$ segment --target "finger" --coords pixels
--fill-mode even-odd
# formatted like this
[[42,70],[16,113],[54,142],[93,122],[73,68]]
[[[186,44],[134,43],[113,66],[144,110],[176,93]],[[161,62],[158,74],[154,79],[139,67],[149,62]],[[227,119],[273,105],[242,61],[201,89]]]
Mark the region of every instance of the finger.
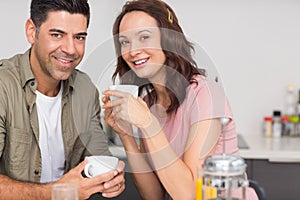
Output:
[[111,170],[111,171],[98,175],[92,178],[93,180],[94,178],[94,181],[98,183],[102,183],[107,182],[111,180],[115,177],[115,170]]
[[125,167],[125,162],[120,160],[118,163],[117,168],[116,169],[118,173],[120,173],[124,171]]
[[105,95],[105,96],[102,97],[102,102],[105,103],[111,99],[109,97]]
[[104,183],[104,188],[107,189],[111,188],[115,188],[116,185],[125,183],[124,172],[120,172],[122,173],[117,174],[114,178]]
[[117,196],[122,193],[125,189],[125,184],[124,184],[120,185],[120,187],[118,186],[116,186],[117,188],[118,189],[113,192],[110,192],[106,190],[104,190],[104,192],[102,194],[103,197],[110,198]]
[[103,104],[102,108],[105,109],[112,108],[121,104],[122,104],[122,99],[120,98],[118,98],[114,100],[110,100]]
[[105,193],[110,193],[118,191],[123,187],[124,184],[125,186],[125,183],[119,183],[115,185],[114,185],[111,187],[106,189],[106,188],[102,191]]
[[146,102],[140,97],[138,97],[138,101],[143,105],[148,107]]
[[109,118],[112,112],[112,109],[110,108],[108,108],[104,110],[104,117],[105,117]]
[[128,93],[117,90],[105,90],[103,93],[104,95],[109,96],[114,96],[119,98],[123,98],[121,97],[126,96],[127,93],[128,95]]

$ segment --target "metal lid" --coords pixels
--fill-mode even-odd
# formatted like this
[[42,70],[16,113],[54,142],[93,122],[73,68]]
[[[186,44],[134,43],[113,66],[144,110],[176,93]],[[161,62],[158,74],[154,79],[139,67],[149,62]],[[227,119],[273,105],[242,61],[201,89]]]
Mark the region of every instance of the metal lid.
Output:
[[232,176],[241,175],[245,172],[246,166],[245,162],[244,161],[240,156],[223,154],[224,155],[214,155],[209,157],[204,161],[203,168],[203,174],[222,176]]

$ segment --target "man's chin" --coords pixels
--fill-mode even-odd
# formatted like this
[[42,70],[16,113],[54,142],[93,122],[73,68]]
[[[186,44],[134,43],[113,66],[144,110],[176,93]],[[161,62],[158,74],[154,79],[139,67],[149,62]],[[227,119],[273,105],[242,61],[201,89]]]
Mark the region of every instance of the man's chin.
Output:
[[71,76],[71,72],[67,72],[69,73],[60,73],[55,76],[55,79],[58,80],[66,80]]

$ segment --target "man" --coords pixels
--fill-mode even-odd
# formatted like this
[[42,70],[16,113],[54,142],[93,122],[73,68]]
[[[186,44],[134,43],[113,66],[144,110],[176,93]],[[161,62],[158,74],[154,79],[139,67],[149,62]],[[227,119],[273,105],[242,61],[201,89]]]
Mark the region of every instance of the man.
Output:
[[79,199],[88,199],[92,194],[100,192],[104,197],[113,197],[119,195],[124,189],[124,163],[120,162],[117,169],[92,178],[86,178],[82,174],[86,162],[84,158],[89,155],[110,155],[107,140],[100,123],[99,93],[86,74],[74,69],[82,60],[84,53],[90,14],[89,6],[86,0],[32,0],[31,5],[30,17],[26,22],[26,35],[31,48],[23,54],[17,55],[9,59],[0,60],[0,199],[51,199],[51,187],[56,183],[72,182],[78,185]]

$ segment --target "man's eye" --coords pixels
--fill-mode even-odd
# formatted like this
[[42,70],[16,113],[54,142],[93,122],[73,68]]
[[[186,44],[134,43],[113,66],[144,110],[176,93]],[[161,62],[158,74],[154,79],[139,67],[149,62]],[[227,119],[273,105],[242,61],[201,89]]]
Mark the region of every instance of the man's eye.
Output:
[[75,37],[77,38],[75,39],[82,41],[84,41],[86,37],[84,36],[79,35]]
[[62,36],[63,35],[56,33],[50,34],[53,35],[51,36],[57,38],[61,38]]

